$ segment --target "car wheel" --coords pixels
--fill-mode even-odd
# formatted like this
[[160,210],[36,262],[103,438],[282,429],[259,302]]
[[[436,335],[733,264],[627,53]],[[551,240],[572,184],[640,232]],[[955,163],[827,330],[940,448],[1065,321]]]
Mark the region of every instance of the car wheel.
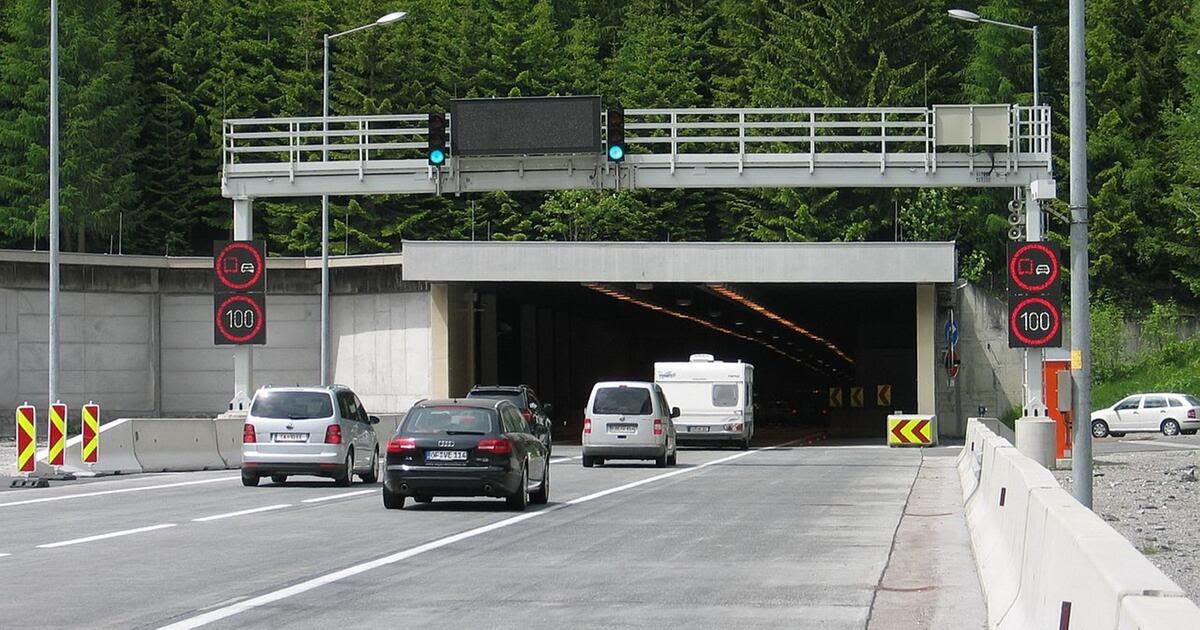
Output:
[[428,504],[433,502],[433,497],[426,495],[414,495],[413,500],[418,503]]
[[372,454],[368,471],[364,473],[360,473],[359,476],[362,482],[368,484],[375,484],[378,480],[378,447],[376,447]]
[[548,498],[550,483],[550,474],[551,466],[547,464],[544,470],[544,476],[538,490],[530,495],[531,502],[535,504],[543,505],[548,502]]
[[668,462],[668,457],[665,453],[664,455],[659,457],[655,458],[655,466],[659,468],[666,467]]
[[260,476],[256,473],[250,472],[242,469],[241,474],[242,485],[249,487],[253,487],[259,485]]
[[1161,429],[1164,436],[1177,436],[1180,432],[1180,427],[1177,421],[1169,419],[1162,422]]
[[740,446],[740,450],[749,450],[750,446],[750,438],[748,437],[741,441]]
[[1106,422],[1102,420],[1094,420],[1091,426],[1091,430],[1093,438],[1102,438],[1109,435],[1109,428]]
[[677,465],[677,452],[672,452],[667,459],[667,466],[673,466]]
[[405,497],[404,495],[392,492],[385,487],[382,491],[383,502],[386,509],[402,509],[405,501]]
[[595,461],[596,465],[604,465],[605,463],[605,459],[603,458],[595,458]]
[[595,463],[595,459],[593,456],[584,455],[582,458],[582,463],[583,467],[588,468],[592,468]]
[[336,473],[335,480],[335,484],[340,487],[350,487],[352,483],[353,467],[353,448],[348,450],[345,462],[341,470]]
[[278,484],[284,484],[289,476],[282,474],[274,474],[276,475],[271,475],[271,479],[273,483]]
[[528,490],[528,471],[527,466],[523,466],[521,477],[517,491],[511,496],[506,499],[509,508],[518,511],[524,511],[528,505],[530,498]]

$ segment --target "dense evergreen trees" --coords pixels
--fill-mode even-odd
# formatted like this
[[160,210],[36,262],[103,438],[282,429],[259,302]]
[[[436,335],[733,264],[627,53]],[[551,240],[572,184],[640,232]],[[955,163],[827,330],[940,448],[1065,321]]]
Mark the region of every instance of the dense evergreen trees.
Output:
[[[1031,102],[1031,41],[1025,32],[949,21],[943,0],[430,0],[340,2],[336,0],[83,0],[61,3],[62,200],[65,248],[106,252],[120,225],[125,253],[204,253],[211,239],[228,234],[230,203],[219,196],[221,122],[223,118],[320,114],[323,35],[365,23],[398,7],[411,12],[406,21],[333,42],[332,113],[428,112],[455,97],[597,93],[626,106],[906,106],[950,102]],[[411,197],[333,199],[333,251],[387,251],[408,239],[886,240],[894,238],[959,240],[965,273],[978,276],[998,267],[1005,239],[1003,191],[784,190],[495,193],[457,198]],[[1088,37],[1093,270],[1097,292],[1116,297],[1146,293],[1194,303],[1200,293],[1200,226],[1200,21],[1187,0],[1091,0]],[[0,13],[0,247],[47,246],[48,16],[44,0],[7,0]],[[1041,99],[1054,107],[1058,177],[1067,181],[1067,7],[1057,0],[986,0],[968,7],[995,19],[1041,26]],[[275,253],[312,254],[319,248],[318,199],[257,203],[257,228]],[[1052,222],[1051,232],[1065,236],[1067,226]]]

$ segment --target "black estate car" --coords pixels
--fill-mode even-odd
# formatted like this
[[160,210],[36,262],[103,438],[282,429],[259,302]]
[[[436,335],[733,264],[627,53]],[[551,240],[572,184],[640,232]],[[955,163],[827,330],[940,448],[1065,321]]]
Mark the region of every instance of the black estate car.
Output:
[[548,500],[550,470],[548,450],[511,401],[486,398],[423,400],[412,407],[387,445],[386,462],[382,495],[385,508],[402,509],[407,496],[419,503],[430,503],[435,496],[471,497],[484,496],[505,498],[512,509],[523,510],[530,503],[543,504]]
[[[467,394],[467,398],[490,398],[507,400],[516,406],[524,419],[542,440],[548,452],[552,452],[552,422],[549,415],[553,409],[549,403],[541,403],[531,387],[527,385],[504,386],[500,385],[475,385]],[[545,433],[539,433],[535,425],[540,425]]]

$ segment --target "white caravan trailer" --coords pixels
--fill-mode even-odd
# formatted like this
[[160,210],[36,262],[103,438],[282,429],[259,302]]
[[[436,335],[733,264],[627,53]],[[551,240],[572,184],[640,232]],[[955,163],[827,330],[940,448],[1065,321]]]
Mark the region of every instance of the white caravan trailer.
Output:
[[680,416],[674,420],[678,442],[730,443],[748,449],[754,430],[753,393],[753,366],[747,363],[716,361],[711,354],[693,354],[688,362],[655,362],[654,367],[654,381],[662,388],[670,405],[680,409]]

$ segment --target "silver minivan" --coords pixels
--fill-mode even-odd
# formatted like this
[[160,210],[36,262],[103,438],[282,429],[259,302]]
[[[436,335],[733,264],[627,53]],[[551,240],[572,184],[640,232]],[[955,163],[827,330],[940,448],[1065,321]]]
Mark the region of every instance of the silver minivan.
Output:
[[345,386],[335,385],[328,387],[265,387],[256,392],[243,428],[241,477],[244,485],[256,486],[261,477],[268,476],[276,483],[284,483],[290,473],[332,477],[338,485],[348,486],[356,473],[366,484],[378,481],[379,446],[374,427],[380,419],[369,415],[355,393]]
[[661,388],[656,383],[633,381],[613,381],[594,384],[585,411],[582,438],[582,465],[589,468],[610,459],[653,459],[659,467],[675,465],[677,456],[676,447],[676,432],[672,419],[679,416],[679,408],[670,408]]

